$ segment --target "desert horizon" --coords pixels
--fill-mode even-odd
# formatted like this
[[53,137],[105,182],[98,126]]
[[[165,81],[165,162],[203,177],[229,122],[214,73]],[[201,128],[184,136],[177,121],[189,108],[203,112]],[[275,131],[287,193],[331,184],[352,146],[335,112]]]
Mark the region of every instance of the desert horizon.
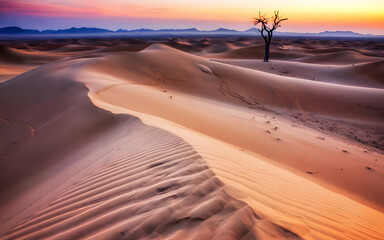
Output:
[[[107,37],[105,34],[110,33],[132,33],[147,32],[149,37],[154,37],[157,32],[162,33],[167,33],[171,34],[175,31],[175,37],[183,37],[190,36],[190,34],[195,32],[205,34],[202,36],[208,36],[209,33],[219,33],[221,37],[226,35],[231,36],[239,34],[244,34],[244,36],[258,36],[258,29],[254,26],[244,30],[235,29],[220,27],[209,29],[202,29],[194,27],[186,28],[177,28],[173,27],[163,28],[148,28],[140,27],[129,29],[125,29],[121,28],[113,30],[112,29],[86,26],[77,27],[71,26],[66,28],[44,29],[26,29],[19,26],[5,26],[0,28],[0,35],[10,35],[8,40],[13,40],[18,33],[27,39],[30,35],[39,34],[74,34],[73,37],[77,34],[93,34],[91,33],[103,34]],[[304,32],[300,31],[294,32],[278,31],[274,33],[278,35],[276,36],[308,37],[312,38],[317,36],[330,37],[334,36],[335,37],[383,37],[384,35],[369,33],[362,33],[349,30],[330,30],[324,29],[323,31],[315,32]],[[185,35],[181,34],[185,31]],[[59,36],[59,38],[63,36]]]
[[[360,25],[350,20],[351,33],[339,26],[340,31],[322,26],[327,35],[277,35],[280,30],[299,29],[295,12],[286,6],[286,16],[274,11],[272,16],[256,13],[253,20],[255,31],[242,35],[223,25],[225,16],[239,16],[227,10],[232,6],[236,9],[248,2],[239,0],[238,5],[226,3],[211,16],[212,6],[201,1],[188,5],[170,0],[165,4],[151,5],[147,3],[129,6],[146,29],[146,19],[159,18],[158,25],[151,27],[162,29],[165,19],[177,18],[186,25],[200,21],[181,17],[182,10],[193,16],[200,9],[201,19],[211,24],[209,17],[218,16],[221,31],[226,34],[213,35],[196,27],[197,35],[181,33],[184,28],[176,25],[173,34],[151,33],[144,35],[110,35],[102,24],[94,28],[79,28],[72,23],[78,15],[84,14],[83,26],[96,19],[112,21],[128,8],[119,0],[114,0],[108,5],[102,1],[92,6],[71,1],[60,3],[17,0],[7,1],[0,9],[8,23],[18,16],[25,16],[33,26],[0,30],[0,47],[0,239],[63,239],[237,239],[384,240],[384,39],[357,33]],[[49,23],[39,23],[36,19],[49,19],[65,32],[36,32],[32,29],[48,29]],[[352,1],[351,8],[365,6]],[[346,9],[342,17],[355,12]],[[316,13],[310,23],[317,22]]]

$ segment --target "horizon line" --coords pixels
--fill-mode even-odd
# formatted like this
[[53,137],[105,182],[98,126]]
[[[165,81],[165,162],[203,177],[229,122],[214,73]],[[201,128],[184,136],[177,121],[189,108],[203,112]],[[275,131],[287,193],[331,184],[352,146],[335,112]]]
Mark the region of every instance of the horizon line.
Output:
[[[253,29],[259,29],[255,27],[254,27],[244,30],[240,30],[221,27],[216,28],[211,30],[200,30],[200,29],[196,27],[184,28],[144,28],[145,27],[130,29],[126,29],[120,28],[116,30],[112,30],[107,28],[95,27],[70,27],[66,28],[48,29],[41,30],[32,28],[25,28],[18,26],[14,25],[12,26],[8,26],[0,27],[0,29],[9,28],[19,28],[23,30],[30,30],[42,32],[47,31],[56,31],[72,29],[78,29],[85,28],[92,29],[90,28],[111,31],[112,33],[116,33],[121,30],[124,31],[130,32],[140,30],[147,30],[158,31],[171,30],[175,31],[180,30],[196,30],[200,32],[211,32],[216,31],[221,29],[231,31],[235,31],[241,33],[243,33]],[[313,34],[328,33],[326,32],[333,33],[347,33],[363,35],[372,36],[384,36],[384,35],[380,34],[381,35],[370,33],[363,33],[357,32],[350,30],[325,30],[323,31],[315,32],[311,32],[281,31],[277,31],[275,32],[284,33],[309,34]]]

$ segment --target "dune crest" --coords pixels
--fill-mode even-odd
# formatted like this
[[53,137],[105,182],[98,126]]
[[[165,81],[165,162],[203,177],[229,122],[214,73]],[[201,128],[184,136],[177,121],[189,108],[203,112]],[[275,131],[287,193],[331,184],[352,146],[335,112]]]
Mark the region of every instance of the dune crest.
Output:
[[[260,82],[260,86],[267,86],[278,80],[262,73],[239,70],[232,68],[228,69],[224,66],[190,56],[180,52],[169,51],[165,47],[163,51],[157,51],[157,55],[166,54],[168,59],[172,59],[183,66],[191,66],[184,68],[177,68],[177,73],[173,72],[171,68],[166,67],[160,71],[165,75],[164,80],[154,84],[129,85],[130,81],[143,83],[143,79],[121,78],[120,71],[116,71],[118,75],[108,75],[100,74],[103,68],[98,68],[100,73],[96,73],[98,64],[94,62],[89,66],[92,72],[85,72],[78,77],[79,81],[84,81],[90,86],[92,99],[101,106],[119,113],[128,113],[140,116],[146,121],[146,116],[153,115],[191,129],[214,138],[233,144],[247,152],[254,154],[268,162],[273,159],[283,165],[294,167],[289,169],[299,175],[312,179],[321,178],[316,182],[328,187],[333,191],[340,192],[367,204],[367,198],[372,199],[377,205],[370,203],[369,206],[375,206],[380,209],[382,205],[382,199],[375,193],[383,191],[381,185],[374,184],[383,175],[381,165],[376,168],[379,172],[375,175],[365,169],[364,164],[368,164],[371,160],[361,148],[343,144],[329,137],[320,137],[318,132],[291,126],[279,116],[278,112],[268,111],[261,101],[255,107],[261,110],[265,109],[265,113],[252,113],[248,111],[241,110],[243,104],[248,107],[247,101],[239,101],[240,110],[233,106],[232,98],[238,96],[233,94],[222,94],[219,87],[221,82],[216,76],[221,73],[229,82],[232,78],[242,82],[241,74]],[[311,233],[307,235],[306,231],[299,232],[309,239],[316,239],[326,232],[329,237],[340,238],[346,230],[343,226],[337,224],[338,214],[325,219],[323,225],[314,228],[318,223],[311,223]],[[346,228],[355,228],[364,221],[367,227],[374,218],[383,221],[383,214],[364,206],[352,201],[350,206],[345,209],[333,209],[334,212],[350,211],[351,208],[368,213],[360,218],[351,221],[352,226]],[[146,59],[144,66],[162,66],[153,62],[162,57],[150,55],[147,59],[144,51],[141,57],[140,53],[117,56],[113,57],[115,61],[128,63],[133,62],[142,62]],[[227,155],[219,155],[213,163],[209,161],[221,179],[227,179],[227,183],[231,185],[236,174],[222,169],[220,161],[225,161]],[[320,188],[318,194],[334,199],[333,203],[324,203],[328,206],[316,207],[316,209],[330,209],[332,205],[347,201],[330,192]],[[213,75],[203,75],[201,71],[192,70],[192,63],[197,60],[212,70]],[[260,206],[259,192],[250,199],[249,194],[249,189],[245,188],[244,194],[249,197],[243,197],[251,206]],[[286,189],[298,188],[303,189],[314,189],[302,180],[286,180],[297,184]],[[353,91],[376,93],[377,98],[383,90],[345,87]],[[322,86],[328,89],[324,93],[344,87],[315,83],[310,89]],[[304,81],[283,80],[288,81],[280,91],[284,92],[290,84],[299,84],[302,88]],[[203,151],[208,151],[207,160],[211,159],[212,154],[216,156],[217,146]],[[334,226],[339,229],[337,233],[327,227],[331,218],[335,219]],[[241,182],[235,184],[237,190],[251,183],[244,180],[237,180]],[[364,236],[351,230],[348,234],[353,239],[358,239]],[[103,81],[116,83],[111,87],[95,85]],[[380,232],[377,224],[375,228],[370,234],[372,238]],[[326,165],[335,164],[333,173],[328,171]],[[184,78],[178,78],[171,74],[178,74],[185,70]],[[355,174],[367,176],[358,179],[359,183],[355,182]],[[378,121],[377,115],[373,114],[369,121]],[[247,168],[241,168],[237,174],[242,176]],[[141,71],[138,65],[134,65],[132,72]],[[168,125],[163,122],[158,124],[148,121],[158,127]],[[304,222],[314,217],[303,214]],[[167,129],[178,135],[180,130],[175,130],[171,127]],[[205,86],[199,91],[195,90],[194,85]],[[303,202],[310,201],[313,195],[309,194]],[[359,194],[345,193],[346,188]],[[155,79],[154,75],[150,75],[144,79]],[[365,190],[367,194],[365,200],[361,198]],[[233,169],[229,163],[224,169]],[[187,140],[190,134],[186,133],[183,137]],[[342,149],[347,149],[350,154],[346,154]],[[361,99],[350,99],[354,101],[365,101]],[[323,156],[320,152],[327,152],[327,156]],[[356,112],[355,117],[364,115]],[[262,207],[256,208],[269,213]],[[297,172],[298,168],[303,170],[301,174]],[[376,157],[381,159],[380,155],[372,154]],[[183,61],[192,61],[184,65]],[[368,190],[368,186],[377,188]],[[193,99],[187,94],[194,94]],[[299,133],[306,133],[301,138]],[[196,142],[189,141],[196,147]],[[212,130],[214,124],[217,131]],[[288,222],[295,222],[292,218]],[[261,75],[264,79],[258,80]],[[232,86],[230,90],[237,89]],[[292,152],[294,148],[297,155]],[[195,116],[200,116],[198,121]],[[246,86],[252,86],[250,82]],[[185,113],[180,116],[179,112]],[[328,112],[330,116],[334,113]],[[292,225],[286,224],[294,229]],[[307,137],[312,136],[313,140]],[[212,117],[209,113],[214,113]],[[324,180],[329,183],[324,184]]]
[[[27,221],[6,234],[3,239],[33,239],[37,238],[52,239],[138,239],[142,238],[161,239],[171,237],[175,239],[199,239],[203,238],[212,239],[220,239],[224,237],[234,239],[254,239],[258,236],[277,236],[281,239],[285,238],[290,239],[301,239],[294,234],[276,225],[272,224],[256,215],[251,208],[242,202],[234,199],[225,193],[223,184],[217,179],[201,157],[184,141],[164,131],[143,125],[137,121],[127,126],[136,130],[132,133],[127,135],[122,139],[116,139],[119,143],[117,148],[108,149],[119,153],[109,155],[110,161],[90,175],[82,179]],[[264,226],[270,225],[268,233],[257,227],[259,223]],[[112,146],[117,144],[109,142]]]
[[[87,96],[88,89],[80,82],[73,81],[74,71],[66,72],[82,66],[81,60],[71,60],[74,65],[63,62],[44,66],[17,77],[0,85],[0,103],[12,99],[21,100],[7,106],[3,105],[1,123],[15,128],[7,127],[8,131],[20,131],[12,141],[17,142],[18,151],[6,147],[4,156],[9,161],[2,166],[2,179],[12,179],[12,188],[4,181],[1,189],[2,197],[2,239],[127,239],[148,238],[199,239],[203,238],[216,239],[254,239],[258,237],[288,239],[302,239],[293,232],[256,214],[251,207],[227,194],[224,185],[209,168],[206,163],[188,143],[168,132],[142,124],[138,119],[129,116],[115,115],[95,107]],[[54,150],[55,156],[51,152],[55,145],[61,149]],[[27,106],[28,112],[23,111],[21,105]],[[14,143],[5,142],[3,147]],[[55,71],[55,80],[50,76]],[[48,85],[51,91],[45,91]],[[24,132],[30,133],[25,137]]]
[[315,63],[336,64],[349,64],[365,62],[380,60],[380,58],[368,56],[366,56],[358,52],[350,50],[346,50],[342,51],[338,51],[329,53],[322,53],[312,56],[304,57],[296,59],[294,60],[296,61],[310,63]]
[[[308,87],[309,92],[324,86],[324,96],[332,95],[341,97],[336,89],[359,92],[361,98],[356,99],[356,94],[348,98],[352,101],[373,101],[382,95],[382,90],[376,89],[358,88],[320,83],[309,83],[281,77],[276,78],[262,72],[246,71],[208,61],[177,51],[156,46],[156,51],[131,54],[125,54],[106,59],[101,59],[101,63],[93,62],[77,77],[79,81],[84,81],[91,89],[90,96],[96,104],[117,113],[127,113],[139,116],[147,122],[155,126],[164,128],[186,139],[207,159],[209,164],[223,181],[239,190],[234,193],[255,208],[258,215],[264,213],[288,229],[295,229],[299,235],[307,239],[317,239],[325,236],[337,239],[346,235],[353,239],[370,236],[375,239],[382,234],[379,224],[374,226],[369,223],[375,219],[383,223],[383,214],[361,204],[339,196],[335,191],[381,210],[383,201],[376,193],[383,191],[382,186],[374,183],[383,175],[381,162],[376,165],[374,174],[366,169],[364,164],[370,164],[371,159],[362,148],[343,143],[313,130],[294,126],[282,118],[277,110],[260,102],[251,106],[262,113],[242,109],[249,106],[247,98],[240,98],[246,95],[235,87],[247,92],[262,86],[265,93],[253,96],[265,97],[264,102],[273,102],[265,92],[266,88],[284,80],[284,88],[278,90],[283,93],[292,86]],[[298,175],[327,187],[331,191],[313,186],[303,179],[290,175],[285,181],[295,183],[286,188],[289,208],[296,206],[295,200],[290,196],[291,192],[303,191],[301,204],[312,201],[314,209],[333,209],[334,214],[317,218],[299,210],[294,214],[297,218],[284,216],[284,207],[276,212],[277,204],[270,208],[264,208],[267,203],[260,194],[268,190],[263,188],[269,184],[267,177],[263,180],[256,176],[266,170],[266,165],[255,171],[254,182],[250,181],[252,173],[246,170],[252,161],[260,161],[256,158],[288,169]],[[204,147],[204,138],[197,140],[191,137],[191,130],[228,143],[242,152],[246,151],[251,157],[238,161],[227,159],[229,152],[222,150],[223,154],[216,153],[218,146]],[[367,213],[360,216],[347,214],[351,224],[348,228],[339,222],[340,214],[349,211]],[[354,116],[362,117],[362,121],[379,124],[377,113],[368,118],[353,107]],[[154,83],[148,82],[156,78],[156,72],[147,71],[144,75],[145,66],[156,66],[162,74],[162,80]],[[103,71],[112,67],[113,62],[124,62],[124,69],[114,71],[112,75]],[[324,98],[327,106],[327,115],[340,117],[344,112],[329,112],[330,102],[337,108],[332,100]],[[259,181],[262,189],[252,195],[247,187]],[[171,67],[159,61],[163,54],[178,65]],[[207,74],[194,67],[196,63],[209,67],[214,74]],[[222,91],[220,87],[222,83],[218,75],[230,84],[235,84]],[[312,190],[316,188],[321,200],[314,204]],[[241,89],[242,75],[247,81],[248,90]],[[150,120],[152,115],[170,121]],[[365,226],[371,229],[367,232],[358,226],[364,222]],[[295,220],[312,223],[307,225],[295,224]],[[372,157],[382,159],[380,154],[370,153]],[[240,167],[237,172],[232,165],[235,161]],[[244,158],[234,153],[233,159]],[[188,128],[187,133],[181,134],[181,129]],[[356,173],[365,178],[355,179]],[[252,88],[252,80],[259,84]],[[279,179],[286,175],[280,172]],[[322,199],[333,199],[325,203]],[[328,152],[325,157],[321,152]],[[329,165],[334,165],[331,172]],[[175,130],[174,125],[181,126]],[[129,74],[135,74],[135,79]],[[211,146],[208,141],[205,146]],[[125,71],[130,73],[124,76]],[[311,95],[304,94],[305,98]],[[250,177],[237,177],[242,175]]]
[[[271,51],[278,60],[266,64],[257,62],[258,54],[262,53],[260,42],[245,38],[190,39],[174,38],[149,40],[129,39],[73,39],[11,44],[4,49],[5,55],[19,55],[29,61],[14,61],[13,66],[46,64],[0,84],[0,130],[7,138],[0,138],[0,236],[5,239],[162,239],[379,239],[383,237],[384,213],[383,185],[379,184],[384,177],[384,124],[384,92],[380,77],[382,61],[373,43],[350,52],[343,42],[278,39],[282,47],[274,46]],[[28,55],[41,52],[41,57],[55,56],[40,62]],[[344,61],[349,55],[355,63]]]

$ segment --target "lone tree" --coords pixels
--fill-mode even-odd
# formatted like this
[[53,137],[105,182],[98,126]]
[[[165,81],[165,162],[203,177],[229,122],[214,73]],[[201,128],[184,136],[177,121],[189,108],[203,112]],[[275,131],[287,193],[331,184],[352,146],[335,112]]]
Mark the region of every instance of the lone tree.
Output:
[[[269,19],[266,15],[267,14],[261,15],[260,11],[259,13],[259,17],[255,17],[253,21],[254,25],[255,26],[259,24],[261,24],[260,29],[258,29],[265,42],[265,51],[264,62],[268,62],[269,58],[269,51],[272,38],[273,34],[273,31],[277,29],[279,27],[281,27],[280,22],[287,20],[289,19],[287,18],[280,18],[279,13],[279,11],[274,11],[274,16],[273,16]],[[273,21],[272,27],[268,27],[268,23],[271,18],[272,22]]]

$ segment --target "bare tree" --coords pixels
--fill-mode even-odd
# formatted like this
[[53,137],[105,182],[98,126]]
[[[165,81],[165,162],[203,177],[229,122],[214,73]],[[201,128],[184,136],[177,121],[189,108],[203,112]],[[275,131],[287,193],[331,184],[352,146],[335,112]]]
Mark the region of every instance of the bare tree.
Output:
[[[264,62],[268,62],[269,58],[269,51],[272,38],[273,34],[273,31],[277,29],[279,27],[281,27],[280,22],[287,20],[289,19],[287,18],[281,18],[279,15],[279,11],[274,11],[274,17],[273,15],[270,19],[265,15],[267,14],[261,15],[260,11],[259,13],[259,17],[254,18],[253,22],[255,26],[259,24],[261,24],[260,29],[258,29],[265,42],[265,51]],[[271,18],[272,22],[273,20],[272,27],[268,27],[268,23]]]

